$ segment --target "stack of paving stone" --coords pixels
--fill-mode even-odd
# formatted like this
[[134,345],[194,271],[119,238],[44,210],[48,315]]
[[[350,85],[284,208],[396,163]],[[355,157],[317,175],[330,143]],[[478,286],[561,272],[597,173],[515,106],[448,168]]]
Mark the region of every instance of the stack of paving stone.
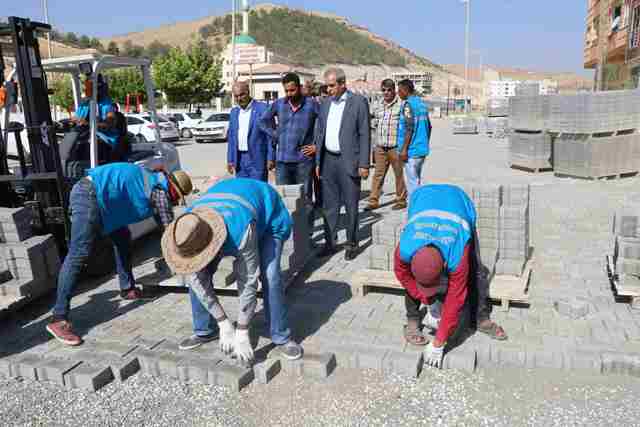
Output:
[[478,133],[476,121],[473,117],[462,117],[454,119],[453,124],[453,134],[476,134]]
[[487,117],[504,117],[508,116],[509,112],[509,98],[504,97],[502,98],[492,98],[487,101],[487,105],[486,112]]
[[507,117],[489,117],[488,120],[491,131],[490,135],[496,139],[502,139],[506,137],[509,133],[509,121]]
[[640,93],[635,90],[626,90],[556,96],[551,96],[549,130],[558,134],[554,141],[553,161],[556,174],[588,178],[596,178],[636,172],[640,171],[640,136],[637,129],[640,118]]
[[514,275],[520,276],[529,257],[530,253],[530,216],[529,201],[530,189],[529,185],[505,185],[503,189],[502,205],[500,209],[499,246],[499,255],[496,267],[496,274]]
[[515,96],[535,96],[539,95],[540,91],[540,84],[537,82],[522,82],[516,86],[515,91]]
[[312,206],[307,205],[303,193],[303,185],[288,185],[286,186],[276,186],[276,187],[292,217],[293,223],[293,227],[291,237],[284,243],[283,248],[281,266],[283,274],[283,282],[288,283],[299,272],[304,268],[311,255],[311,230],[309,229],[308,216]]
[[[482,184],[480,185],[462,185],[463,189],[473,201],[477,212],[477,229],[483,266],[489,274],[521,275],[529,254],[529,185],[514,185]],[[393,271],[394,252],[403,228],[406,224],[406,216],[396,214],[390,214],[372,226],[372,246],[367,250],[368,268],[376,270]]]
[[394,267],[394,252],[399,241],[402,230],[406,224],[406,216],[397,214],[389,214],[382,220],[372,225],[372,246],[367,250],[368,264],[368,268],[375,270],[393,271]]
[[56,281],[60,266],[60,258],[57,246],[52,235],[33,236],[31,227],[32,211],[28,208],[0,208],[0,300],[4,300],[0,307],[1,308],[23,298],[34,298],[42,295],[56,286]]
[[616,212],[613,219],[613,225],[614,241],[613,260],[615,267],[615,272],[618,276],[618,292],[630,293],[635,293],[640,294],[640,205],[632,205],[626,204],[623,208]]
[[545,130],[548,128],[550,111],[550,96],[517,96],[510,99],[509,125],[512,130],[509,140],[509,158],[510,166],[526,168],[536,171],[540,169],[547,169],[552,167],[552,136]]

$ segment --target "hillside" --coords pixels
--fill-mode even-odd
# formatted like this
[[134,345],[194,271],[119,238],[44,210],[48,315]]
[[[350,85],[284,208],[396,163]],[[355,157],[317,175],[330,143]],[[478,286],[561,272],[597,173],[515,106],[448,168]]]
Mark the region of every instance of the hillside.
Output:
[[[323,13],[311,12],[267,4],[255,6],[252,12],[251,25],[251,35],[255,37],[257,42],[301,65],[310,66],[331,63],[362,64],[383,64],[393,66],[401,66],[410,65],[428,67],[438,67],[426,58],[421,57],[391,41],[375,34],[363,27],[351,23],[345,18]],[[155,41],[175,46],[186,46],[195,35],[200,34],[215,44],[222,45],[230,40],[231,28],[231,20],[230,15],[218,17],[209,17],[187,22],[182,22],[101,40],[104,46],[113,41],[121,45],[128,41],[134,44],[146,47]]]

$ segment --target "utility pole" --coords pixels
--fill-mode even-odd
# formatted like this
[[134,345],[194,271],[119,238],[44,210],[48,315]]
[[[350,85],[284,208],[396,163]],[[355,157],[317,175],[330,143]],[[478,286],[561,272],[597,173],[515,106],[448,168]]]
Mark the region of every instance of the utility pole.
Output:
[[468,112],[468,108],[469,86],[469,59],[470,29],[470,0],[462,0],[465,5],[465,100],[465,112]]
[[237,6],[236,0],[232,0],[232,80],[235,84],[236,80],[236,39],[235,41],[236,35],[236,4]]
[[[47,0],[43,0],[43,6],[45,22],[47,24],[49,24],[48,1]],[[51,41],[51,36],[50,32],[47,32],[47,36],[48,52],[49,59],[53,58],[52,46]]]

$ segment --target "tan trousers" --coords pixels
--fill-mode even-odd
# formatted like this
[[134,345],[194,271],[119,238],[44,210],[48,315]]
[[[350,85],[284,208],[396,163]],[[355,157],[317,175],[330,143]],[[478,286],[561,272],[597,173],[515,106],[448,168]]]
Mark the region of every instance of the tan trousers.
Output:
[[401,162],[396,148],[387,148],[375,147],[374,151],[375,169],[369,201],[370,205],[378,205],[382,189],[387,172],[390,165],[392,167],[395,175],[396,193],[396,198],[395,202],[402,202],[406,203],[407,193],[403,175],[403,163]]

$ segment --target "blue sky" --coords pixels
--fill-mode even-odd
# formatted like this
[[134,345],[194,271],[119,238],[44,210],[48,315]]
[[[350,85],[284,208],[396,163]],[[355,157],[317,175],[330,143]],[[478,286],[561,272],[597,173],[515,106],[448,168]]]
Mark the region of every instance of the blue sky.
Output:
[[[587,0],[471,0],[471,45],[473,50],[481,51],[484,63],[549,71],[582,71],[582,50]],[[392,2],[376,0],[274,0],[270,3],[314,10],[330,12],[347,17],[354,23],[365,26],[374,32],[391,39],[439,63],[464,63],[464,7],[460,0],[408,0]],[[136,31],[157,25],[222,13],[230,9],[231,0],[146,0],[142,1],[110,0],[102,3],[109,5],[101,12],[96,0],[49,0],[50,17],[52,25],[63,30],[100,37]],[[13,15],[42,19],[42,0],[3,1],[2,16]],[[471,59],[472,65],[477,66],[481,60],[477,53]]]

